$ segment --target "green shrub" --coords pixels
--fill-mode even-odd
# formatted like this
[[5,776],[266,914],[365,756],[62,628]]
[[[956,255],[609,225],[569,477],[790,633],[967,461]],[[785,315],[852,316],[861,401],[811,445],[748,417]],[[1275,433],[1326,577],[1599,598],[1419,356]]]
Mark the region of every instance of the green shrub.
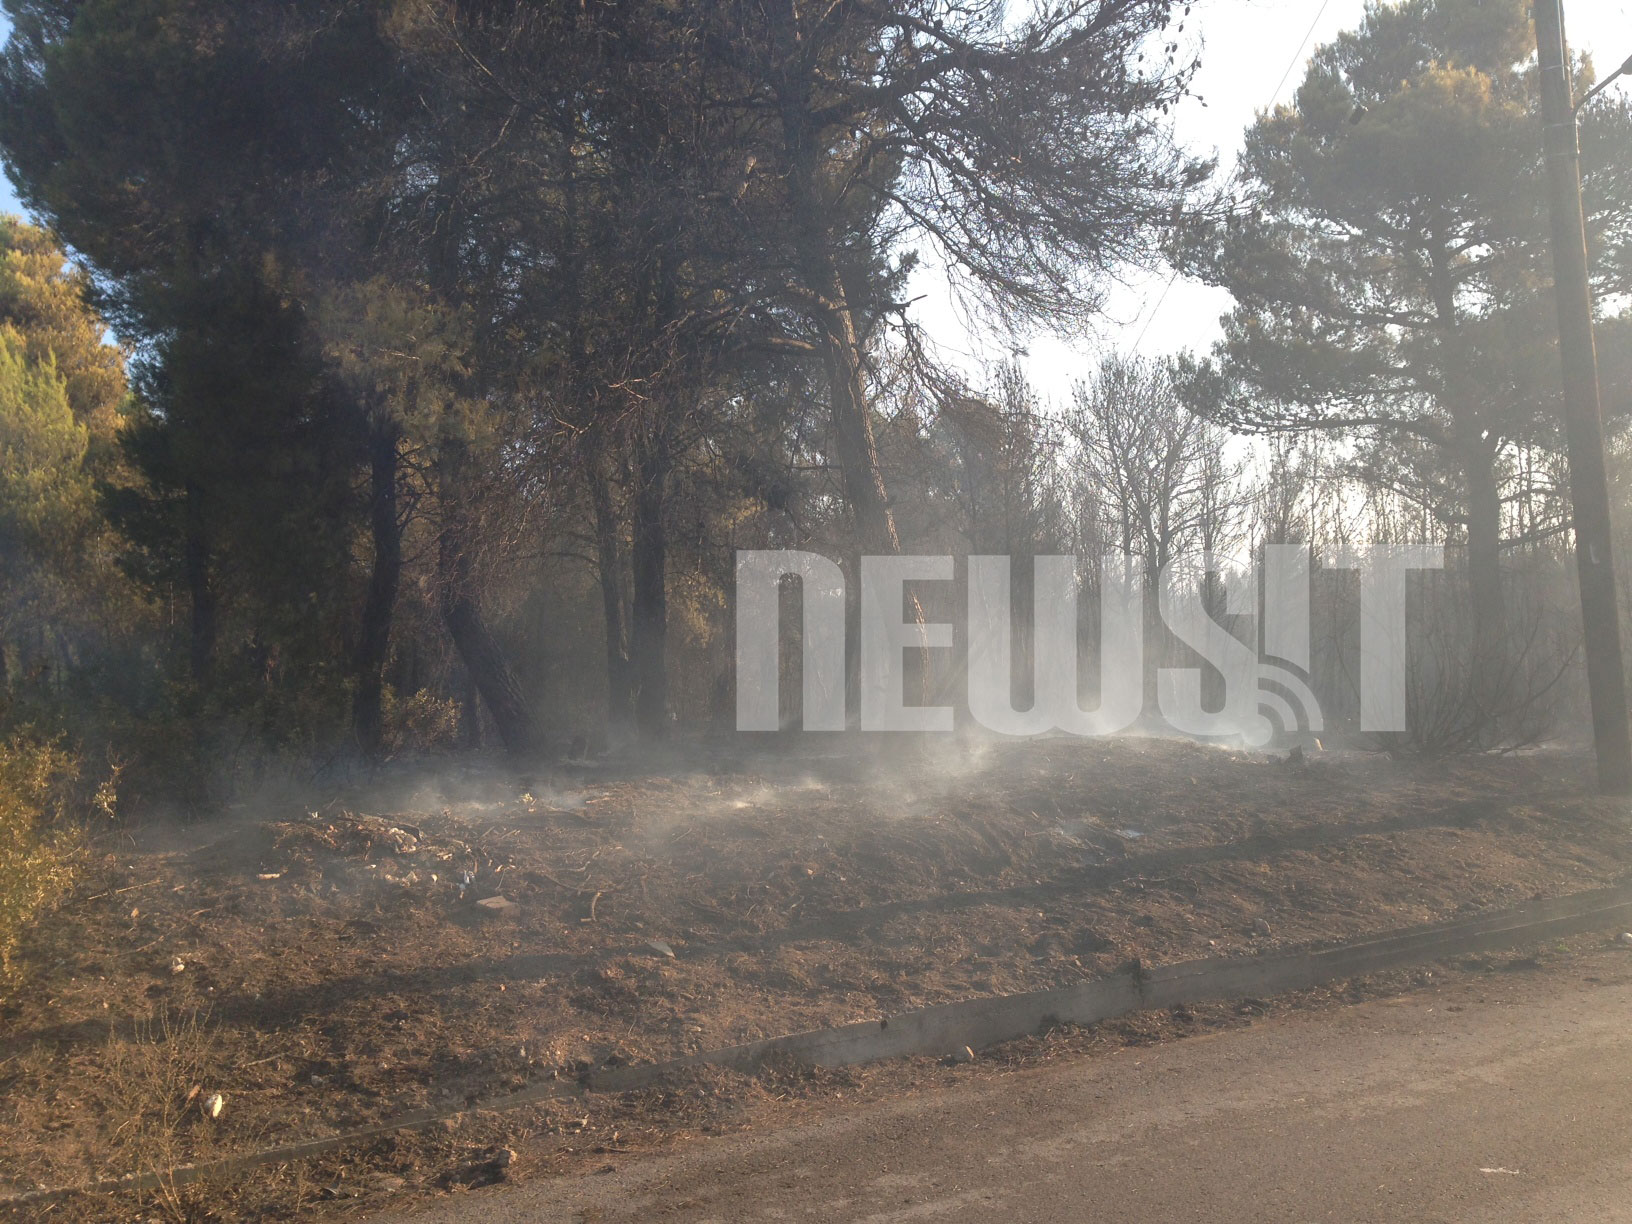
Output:
[[[13,955],[24,927],[66,889],[72,878],[75,839],[64,818],[80,772],[76,758],[57,744],[20,734],[0,742],[0,977],[11,976]],[[112,800],[99,790],[97,800],[107,806]]]
[[382,714],[384,726],[384,746],[389,756],[434,752],[451,748],[457,742],[460,716],[458,702],[453,699],[439,699],[425,689],[406,696],[388,684],[382,695]]

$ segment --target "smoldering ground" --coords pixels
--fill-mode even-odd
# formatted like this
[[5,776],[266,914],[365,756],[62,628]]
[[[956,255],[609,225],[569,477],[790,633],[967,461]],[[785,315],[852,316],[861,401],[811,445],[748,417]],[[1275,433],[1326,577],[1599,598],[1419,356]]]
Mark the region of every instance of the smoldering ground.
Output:
[[[97,848],[82,886],[24,951],[40,985],[5,1002],[8,1113],[0,1121],[8,1178],[19,1183],[69,1181],[88,1169],[125,1171],[131,1133],[96,1121],[172,1107],[194,1087],[226,1094],[227,1108],[206,1126],[191,1116],[168,1133],[178,1160],[353,1126],[440,1102],[480,1101],[527,1084],[955,999],[1063,985],[1114,970],[1133,956],[1155,963],[1351,936],[1608,882],[1629,866],[1616,805],[1591,795],[1580,758],[1556,750],[1435,767],[1358,754],[1310,754],[1304,762],[1163,738],[964,743],[940,741],[864,754],[780,745],[775,753],[708,752],[692,747],[530,773],[505,766],[414,767],[333,793],[270,797],[221,824],[149,823]],[[158,1098],[132,1100],[128,1079],[134,1051],[165,1044],[164,1031],[188,1033],[188,1055]],[[496,895],[511,904],[498,913],[477,904]]]

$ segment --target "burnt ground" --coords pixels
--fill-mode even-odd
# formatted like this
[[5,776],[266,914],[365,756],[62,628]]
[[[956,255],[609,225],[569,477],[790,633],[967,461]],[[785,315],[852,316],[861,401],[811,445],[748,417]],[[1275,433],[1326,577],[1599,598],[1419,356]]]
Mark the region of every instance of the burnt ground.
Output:
[[[21,956],[25,983],[0,1005],[0,1186],[62,1185],[330,1134],[427,1107],[477,1104],[534,1083],[957,999],[1071,984],[1139,958],[1150,964],[1317,944],[1615,883],[1632,867],[1625,803],[1594,796],[1590,761],[1561,751],[1421,764],[1355,754],[1315,754],[1304,765],[1180,741],[1127,739],[899,747],[850,756],[797,753],[592,765],[526,777],[456,768],[183,828],[151,826],[102,845],[71,900],[33,934]],[[447,1192],[487,1180],[585,1167],[681,1136],[744,1125],[808,1099],[884,1090],[941,1069],[904,1066],[844,1073],[696,1071],[644,1092],[562,1101],[377,1141],[341,1155],[250,1172],[229,1185],[175,1187],[134,1202],[88,1197],[55,1204],[48,1219],[284,1219],[300,1211],[349,1213],[392,1196]],[[1248,1017],[1255,1005],[1218,1005],[1097,1026],[1112,1040],[1140,1039]],[[1306,1004],[1411,981],[1409,973],[1303,995]],[[1000,1057],[1034,1057],[1053,1046],[1034,1040]],[[226,1099],[214,1120],[201,1106],[216,1091]]]

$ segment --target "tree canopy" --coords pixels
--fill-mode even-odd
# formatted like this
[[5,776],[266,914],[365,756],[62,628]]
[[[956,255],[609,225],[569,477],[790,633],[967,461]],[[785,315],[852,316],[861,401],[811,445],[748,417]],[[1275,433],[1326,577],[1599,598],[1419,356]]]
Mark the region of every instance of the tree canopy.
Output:
[[[1194,225],[1180,246],[1182,264],[1235,299],[1216,353],[1218,379],[1199,379],[1199,399],[1214,418],[1253,432],[1336,430],[1360,441],[1359,469],[1465,532],[1476,613],[1498,623],[1502,594],[1498,567],[1512,446],[1557,436],[1558,414],[1549,352],[1552,314],[1531,32],[1521,0],[1406,0],[1369,9],[1361,26],[1317,50],[1292,103],[1262,115],[1248,132],[1228,215]],[[1632,157],[1632,114],[1622,102],[1603,100],[1584,113],[1585,180],[1600,292],[1625,292],[1629,244],[1624,168]]]

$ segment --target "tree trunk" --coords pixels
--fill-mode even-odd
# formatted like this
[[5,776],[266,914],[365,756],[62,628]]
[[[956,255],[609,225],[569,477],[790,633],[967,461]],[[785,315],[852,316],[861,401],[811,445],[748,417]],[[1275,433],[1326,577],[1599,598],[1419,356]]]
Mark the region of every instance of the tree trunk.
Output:
[[[846,666],[847,712],[852,724],[859,720],[860,664],[860,555],[899,555],[901,546],[881,467],[865,389],[862,345],[835,260],[824,244],[806,248],[804,261],[807,286],[823,301],[818,313],[828,374],[830,417],[845,499],[855,527],[855,562],[847,592]],[[912,616],[924,644],[918,649],[917,690],[924,703],[932,702],[935,684],[934,660],[927,645],[926,617],[917,595],[909,595]]]
[[459,723],[459,741],[462,748],[468,751],[478,751],[483,745],[483,732],[480,713],[480,695],[468,670],[461,667],[458,685]]
[[[820,185],[827,151],[821,148],[811,120],[810,82],[796,70],[783,81],[779,96],[793,247],[798,273],[806,295],[805,308],[820,329],[828,379],[830,420],[845,499],[855,526],[855,559],[862,555],[897,555],[902,550],[881,467],[865,392],[863,347],[839,265],[831,204]],[[859,564],[855,564],[847,592],[846,666],[849,719],[857,721],[859,690]],[[799,12],[792,0],[780,0],[769,7],[777,50],[786,63],[796,64],[803,54]],[[922,695],[929,698],[934,677],[926,635],[919,656]],[[926,619],[917,597],[911,599],[913,614],[922,634]]]
[[394,425],[375,423],[370,430],[370,523],[373,552],[373,565],[353,664],[356,687],[352,711],[353,731],[360,749],[370,757],[379,754],[383,737],[383,676],[402,567],[401,528],[398,516],[397,461],[398,432]]
[[1504,633],[1504,603],[1500,565],[1501,502],[1493,455],[1488,446],[1476,439],[1463,443],[1461,459],[1466,483],[1467,507],[1468,573],[1474,631],[1483,664],[1495,662],[1488,653],[1501,647]]
[[525,696],[487,624],[469,587],[470,573],[467,557],[451,534],[444,530],[439,546],[441,577],[441,611],[445,625],[507,751],[521,757],[539,752],[543,738]]
[[[1160,565],[1154,552],[1147,552],[1140,578],[1142,585],[1142,625],[1145,659],[1141,670],[1143,691],[1142,719],[1159,724],[1159,672],[1162,667],[1174,665],[1177,661],[1172,658],[1172,642],[1159,611],[1159,596],[1161,584]],[[1131,535],[1124,532],[1123,557],[1131,557]],[[1100,663],[1102,692],[1106,661],[1102,658]]]
[[[789,80],[781,102],[784,143],[788,160],[787,186],[798,272],[811,301],[808,306],[821,330],[829,385],[830,415],[847,503],[855,520],[859,547],[865,553],[880,555],[900,553],[900,545],[881,470],[865,392],[862,345],[837,259],[829,204],[820,185],[824,150],[818,148],[809,118],[808,83]],[[795,58],[800,35],[795,7],[786,1],[773,7],[782,53]]]
[[666,735],[668,719],[666,651],[666,527],[664,513],[670,465],[669,443],[664,422],[653,423],[651,436],[643,445],[634,500],[632,553],[633,583],[632,632],[630,662],[635,693],[637,725],[643,738],[656,740]]
[[191,601],[190,666],[195,683],[202,685],[208,681],[212,668],[217,634],[218,618],[217,600],[210,578],[210,559],[202,490],[190,481],[185,488],[184,571]]
[[1429,252],[1433,270],[1431,289],[1443,336],[1443,391],[1452,421],[1453,456],[1464,474],[1468,536],[1468,575],[1477,658],[1475,666],[1489,667],[1502,647],[1505,625],[1500,568],[1501,501],[1495,469],[1495,452],[1480,412],[1478,396],[1469,377],[1469,352],[1457,310],[1454,284],[1450,276],[1451,257],[1442,245]]
[[[436,462],[436,481],[442,519],[438,539],[438,598],[441,616],[474,688],[487,708],[503,746],[514,756],[531,756],[543,751],[543,733],[502,651],[484,619],[473,584],[472,548],[474,533],[467,504],[470,485],[467,447],[455,439],[444,440]],[[454,303],[462,299],[460,256],[461,222],[466,215],[459,202],[463,185],[457,174],[444,179],[437,202],[438,224],[428,256],[428,278],[437,294]]]
[[459,502],[463,485],[457,474],[458,462],[444,457],[439,475],[443,520],[438,542],[438,579],[440,608],[444,623],[466,669],[489,712],[502,743],[508,752],[522,757],[538,753],[542,748],[542,732],[515,676],[484,619],[475,593],[466,510]]
[[621,579],[623,561],[619,527],[610,484],[610,476],[598,448],[588,468],[588,484],[593,508],[599,578],[602,599],[606,660],[609,727],[615,735],[629,729],[635,722],[628,635]]
[[820,316],[829,381],[830,411],[834,441],[847,501],[855,520],[857,540],[863,552],[874,556],[900,553],[900,542],[878,458],[876,441],[865,395],[863,352],[849,303],[830,253],[816,251],[808,262],[813,268],[814,288],[826,301]]

